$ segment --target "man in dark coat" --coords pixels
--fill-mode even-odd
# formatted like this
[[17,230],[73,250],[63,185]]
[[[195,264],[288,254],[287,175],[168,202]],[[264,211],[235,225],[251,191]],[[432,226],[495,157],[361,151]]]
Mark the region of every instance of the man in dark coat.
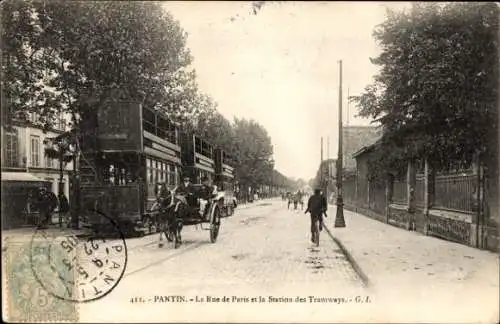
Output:
[[311,196],[308,201],[307,208],[305,212],[306,213],[310,212],[311,220],[311,234],[314,235],[315,223],[317,221],[319,221],[319,230],[322,231],[323,215],[324,213],[326,216],[327,206],[327,202],[325,197],[321,193],[320,189],[314,189],[314,195]]
[[57,207],[58,203],[56,195],[52,192],[47,190],[48,189],[43,186],[39,188],[37,197],[36,204],[40,213],[41,219],[41,223],[42,227],[46,227],[51,223],[52,213],[55,209]]
[[62,223],[64,217],[65,221],[67,218],[66,216],[70,209],[69,202],[67,198],[64,193],[60,193],[59,196],[59,226],[62,227]]
[[201,212],[204,219],[207,219],[207,215],[209,210],[211,206],[211,199],[215,196],[216,192],[216,187],[214,187],[208,177],[203,177],[202,180],[202,188],[200,194],[200,203],[201,201],[200,208]]
[[186,175],[183,179],[183,181],[176,189],[176,193],[179,193],[187,195],[187,194],[191,193],[191,185],[192,185],[189,177],[187,176]]

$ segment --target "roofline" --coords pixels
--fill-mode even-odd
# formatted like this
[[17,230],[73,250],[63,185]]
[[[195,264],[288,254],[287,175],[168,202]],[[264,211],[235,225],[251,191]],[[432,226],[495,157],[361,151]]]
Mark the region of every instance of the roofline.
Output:
[[376,144],[376,143],[366,146],[364,146],[360,149],[352,154],[352,157],[356,158],[358,156],[362,154],[370,151],[373,150]]
[[381,125],[351,125],[347,126],[343,126],[343,128],[380,128],[383,126]]

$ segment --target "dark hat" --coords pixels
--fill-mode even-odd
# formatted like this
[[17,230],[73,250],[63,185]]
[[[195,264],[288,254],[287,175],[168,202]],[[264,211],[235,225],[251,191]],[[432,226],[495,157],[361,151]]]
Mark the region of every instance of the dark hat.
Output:
[[316,188],[314,190],[314,194],[320,194],[321,190],[322,189]]
[[184,175],[183,180],[190,180],[190,177],[189,176],[185,176]]

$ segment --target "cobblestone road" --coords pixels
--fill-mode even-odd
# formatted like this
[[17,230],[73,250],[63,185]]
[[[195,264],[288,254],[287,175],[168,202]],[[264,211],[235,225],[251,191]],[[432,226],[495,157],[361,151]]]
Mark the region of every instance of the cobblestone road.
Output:
[[[124,276],[116,288],[108,295],[96,301],[78,305],[79,320],[85,322],[370,322],[493,322],[498,313],[498,256],[472,248],[398,229],[351,212],[345,211],[347,228],[333,228],[334,216],[325,219],[332,233],[350,253],[370,280],[371,285],[366,289],[337,244],[323,231],[320,247],[310,244],[309,217],[301,211],[287,210],[283,201],[260,201],[239,210],[233,217],[223,219],[219,238],[215,244],[209,243],[209,232],[194,226],[185,227],[183,234],[184,244],[177,250],[170,246],[158,247],[158,235],[127,239],[128,265]],[[29,242],[33,231],[6,231],[2,248],[7,249],[19,240]],[[330,215],[335,215],[333,206]]]
[[[164,321],[203,321],[283,321],[292,322],[317,321],[362,320],[360,310],[371,305],[366,299],[369,294],[338,247],[324,232],[320,247],[315,247],[309,242],[309,217],[302,212],[288,211],[282,201],[273,201],[239,211],[232,217],[223,220],[218,241],[214,244],[209,243],[208,231],[193,227],[186,227],[183,234],[184,245],[176,251],[168,246],[159,249],[156,235],[134,240],[129,246],[129,261],[126,273],[119,285],[112,293],[101,300],[80,306],[81,320],[97,322],[118,321]],[[159,296],[182,296],[187,302],[164,302],[169,298]],[[207,295],[212,299],[228,297],[230,302],[208,302]],[[205,301],[196,303],[196,299]]]

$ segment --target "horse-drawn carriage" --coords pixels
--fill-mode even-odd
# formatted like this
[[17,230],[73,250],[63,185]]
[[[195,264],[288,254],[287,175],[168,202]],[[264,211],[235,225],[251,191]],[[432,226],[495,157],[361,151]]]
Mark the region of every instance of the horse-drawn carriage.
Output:
[[164,184],[158,184],[158,207],[157,212],[160,229],[159,247],[163,247],[163,234],[168,242],[173,242],[174,248],[178,248],[182,243],[181,231],[184,225],[201,225],[201,229],[209,230],[210,243],[215,243],[217,239],[221,222],[221,213],[223,206],[221,206],[221,200],[215,191],[207,190],[207,188],[201,185],[191,185],[189,193],[177,193],[169,189]]

